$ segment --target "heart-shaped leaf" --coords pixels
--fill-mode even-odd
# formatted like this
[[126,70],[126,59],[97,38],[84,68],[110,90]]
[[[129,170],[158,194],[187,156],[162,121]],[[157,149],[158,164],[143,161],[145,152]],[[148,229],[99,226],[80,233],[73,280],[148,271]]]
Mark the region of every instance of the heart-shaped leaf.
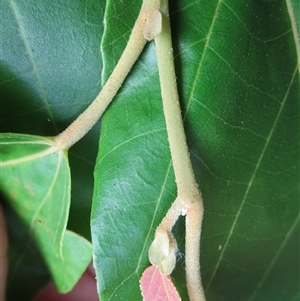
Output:
[[70,208],[70,187],[71,183],[67,152],[57,150],[51,138],[47,138],[21,134],[0,134],[0,155],[1,189],[14,209],[28,226],[34,237],[52,274],[54,280],[59,290],[63,292],[69,291],[77,281],[85,269],[91,259],[91,245],[86,240],[71,232],[65,231]]

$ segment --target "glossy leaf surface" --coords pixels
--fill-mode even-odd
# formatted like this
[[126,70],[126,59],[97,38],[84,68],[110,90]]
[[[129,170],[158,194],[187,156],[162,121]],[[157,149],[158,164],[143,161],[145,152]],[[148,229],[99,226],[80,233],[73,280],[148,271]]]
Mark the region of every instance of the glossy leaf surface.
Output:
[[[22,133],[45,136],[54,136],[60,132],[83,111],[98,93],[101,88],[101,59],[99,47],[103,28],[103,9],[106,1],[83,1],[79,0],[69,1],[59,0],[54,2],[48,1],[0,0],[0,14],[1,18],[0,35],[0,59],[0,132]],[[8,300],[29,300],[41,286],[41,278],[44,286],[49,277],[49,273],[43,263],[42,257],[34,247],[34,243],[26,227],[17,217],[6,210],[10,233]],[[93,169],[96,155],[99,136],[99,124],[81,141],[69,150],[69,158],[72,181],[70,214],[68,224],[69,229],[90,239],[90,216],[93,182]],[[8,209],[9,202],[6,198],[5,201]],[[21,225],[17,232],[15,227]],[[20,289],[16,290],[17,285]]]
[[10,204],[29,228],[49,268],[58,289],[63,292],[69,291],[76,283],[91,259],[91,246],[88,241],[69,231],[65,231],[68,218],[70,203],[70,186],[71,182],[67,154],[61,151],[56,151],[51,139],[35,136],[20,134],[0,134],[0,169],[1,191],[9,198]]
[[[299,46],[297,27],[297,3],[288,1],[203,1],[193,2],[183,0],[171,2],[171,17],[178,85],[189,147],[196,176],[204,197],[205,213],[201,246],[201,270],[207,300],[296,300],[299,296],[299,71],[297,53]],[[140,300],[138,281],[144,269],[149,265],[147,254],[156,227],[175,198],[176,192],[161,103],[154,44],[150,43],[123,86],[118,96],[103,119],[100,147],[95,172],[95,187],[92,217],[92,231],[99,291],[102,300]],[[121,1],[108,1],[105,18],[106,26],[102,43],[104,59],[104,81],[111,72],[124,47],[140,5],[139,1],[131,2],[131,6]],[[184,281],[184,262],[179,262],[173,276],[182,299],[187,300]],[[184,253],[184,229],[181,224],[177,228],[180,251]]]
[[[0,43],[1,47],[1,95],[0,104],[1,132],[13,132],[47,136],[54,136],[66,128],[91,102],[101,89],[101,58],[99,48],[103,25],[103,13],[104,1],[55,1],[55,3],[47,1],[1,0],[1,39]],[[69,151],[73,186],[72,193],[72,204],[70,220],[70,227],[90,239],[89,220],[93,182],[93,167],[97,150],[97,144],[99,137],[99,126],[93,129],[87,136]],[[81,219],[76,218],[81,213]]]
[[[299,75],[296,65],[295,35],[291,29],[291,17],[287,10],[290,1],[214,1],[190,2],[182,0],[171,3],[171,14],[178,81],[190,149],[197,178],[204,195],[206,208],[202,244],[202,272],[208,300],[266,300],[298,300],[299,294],[295,289],[299,275],[298,257],[299,197],[298,143],[299,127]],[[96,175],[97,185],[93,217],[93,226],[99,285],[103,299],[138,300],[140,294],[138,286],[139,277],[148,264],[147,253],[155,228],[176,194],[161,107],[153,44],[150,45],[124,85],[119,97],[105,118]],[[18,132],[43,135],[55,135],[79,114],[100,90],[100,43],[104,1],[47,1],[1,0],[1,131]],[[99,132],[93,131],[87,138],[70,150],[73,191],[70,227],[89,237],[89,204],[94,156]],[[105,18],[106,31],[102,46],[105,61],[104,80],[111,71],[126,43],[130,30],[140,6],[140,2],[109,1]],[[16,273],[10,283],[12,289],[17,285],[30,289],[32,275],[45,277],[46,272],[35,268],[36,261],[31,252],[27,265]],[[183,263],[179,262],[175,271],[176,285],[185,301]],[[24,247],[15,247],[10,264],[24,260]],[[296,21],[294,27],[299,29],[299,2],[291,1]],[[179,242],[183,242],[184,232],[182,221],[175,227]],[[11,230],[19,239],[21,230],[16,231],[12,225]],[[13,281],[20,275],[24,276],[21,281]]]

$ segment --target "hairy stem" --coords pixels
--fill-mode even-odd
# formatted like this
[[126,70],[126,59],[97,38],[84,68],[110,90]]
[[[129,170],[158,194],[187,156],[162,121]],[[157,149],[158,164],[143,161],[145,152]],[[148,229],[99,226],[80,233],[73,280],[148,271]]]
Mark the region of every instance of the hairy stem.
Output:
[[[167,0],[162,3],[160,10],[162,14],[162,31],[155,39],[156,49],[164,112],[165,116],[170,149],[178,192],[178,196],[171,208],[171,212],[174,208],[178,208],[177,203],[179,203],[181,210],[176,210],[177,216],[187,214],[186,221],[186,273],[188,293],[191,301],[201,301],[205,299],[200,276],[199,253],[200,249],[200,237],[203,214],[203,204],[201,194],[195,179],[186,140],[180,107],[176,81],[171,35],[168,6]],[[167,213],[166,217],[156,231],[160,231],[163,224],[165,224],[165,220],[170,214]]]
[[176,181],[178,188],[178,193],[187,206],[190,206],[196,199],[199,200],[201,198],[197,184],[194,175],[187,146],[178,95],[175,72],[170,27],[167,4],[166,4],[164,9],[162,21],[163,22],[162,31],[155,39],[159,73],[164,112],[165,116],[169,142],[173,163]]
[[61,149],[68,149],[85,135],[96,123],[106,109],[121,86],[124,80],[142,51],[147,41],[144,35],[143,29],[144,31],[145,24],[148,24],[149,14],[151,19],[153,11],[158,9],[160,1],[158,0],[144,0],[141,10],[133,28],[128,42],[115,68],[101,91],[91,104],[69,127],[55,138],[56,145]]
[[191,301],[204,301],[205,299],[204,291],[202,286],[200,274],[200,244],[201,230],[203,215],[203,205],[199,202],[195,202],[192,207],[188,211],[186,217],[186,238],[185,245],[186,267],[186,275],[188,291],[189,296]]

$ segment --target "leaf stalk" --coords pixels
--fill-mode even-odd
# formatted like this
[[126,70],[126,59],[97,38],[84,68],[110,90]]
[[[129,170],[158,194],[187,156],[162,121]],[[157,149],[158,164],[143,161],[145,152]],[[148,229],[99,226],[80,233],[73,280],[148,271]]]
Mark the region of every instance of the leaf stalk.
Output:
[[143,30],[148,19],[151,18],[153,12],[159,8],[160,0],[144,0],[142,7],[133,28],[128,42],[115,68],[105,84],[103,88],[95,99],[84,112],[80,114],[76,120],[72,123],[61,133],[55,137],[55,144],[61,149],[68,149],[79,140],[92,128],[102,115],[115,96],[131,69],[141,53],[147,41],[147,40],[144,36]]
[[123,82],[141,53],[147,41],[155,39],[158,66],[163,106],[170,149],[177,187],[177,197],[164,218],[156,230],[156,237],[149,251],[149,259],[154,265],[158,262],[162,273],[170,274],[175,266],[175,256],[177,244],[171,231],[179,216],[186,215],[186,274],[188,293],[191,301],[204,301],[205,297],[201,281],[199,260],[201,227],[203,216],[203,203],[200,191],[196,182],[187,145],[177,89],[171,35],[168,4],[168,0],[144,0],[141,10],[133,28],[128,42],[117,64],[100,93],[86,110],[64,131],[54,138],[55,146],[59,149],[67,150],[87,133],[94,125],[102,115],[120,88]]

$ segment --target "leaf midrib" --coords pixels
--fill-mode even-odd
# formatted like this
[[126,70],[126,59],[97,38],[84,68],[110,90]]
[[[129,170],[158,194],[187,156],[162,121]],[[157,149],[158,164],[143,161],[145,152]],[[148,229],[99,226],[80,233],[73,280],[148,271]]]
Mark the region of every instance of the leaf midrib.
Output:
[[57,150],[55,147],[51,147],[49,148],[44,150],[30,155],[19,158],[9,160],[5,161],[0,161],[0,165],[1,167],[26,163],[30,161],[37,160],[37,159],[51,155],[57,152]]
[[48,102],[47,98],[38,70],[37,65],[33,57],[32,52],[30,49],[29,42],[25,34],[25,26],[22,24],[20,15],[21,15],[16,5],[14,0],[10,0],[10,5],[12,9],[13,14],[17,23],[21,38],[25,47],[29,60],[39,88],[41,93],[41,98],[47,111],[49,115],[49,118],[54,128],[57,133],[59,132],[55,120],[54,116],[50,108],[49,102]]

